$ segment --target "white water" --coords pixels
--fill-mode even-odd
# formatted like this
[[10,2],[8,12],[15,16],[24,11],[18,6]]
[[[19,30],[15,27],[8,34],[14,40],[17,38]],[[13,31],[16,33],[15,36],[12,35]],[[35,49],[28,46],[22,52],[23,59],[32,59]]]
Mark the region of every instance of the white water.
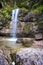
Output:
[[19,11],[19,8],[12,10],[12,27],[11,25],[12,29],[11,31],[11,35],[13,38],[17,38],[16,35],[17,24]]
[[15,65],[15,62],[12,62],[12,65]]
[[10,31],[11,35],[11,38],[7,40],[10,41],[15,41],[13,40],[17,41],[16,31],[17,27],[18,18],[19,12],[19,8],[12,10],[12,14],[11,23],[11,27],[10,25],[11,29],[11,33]]

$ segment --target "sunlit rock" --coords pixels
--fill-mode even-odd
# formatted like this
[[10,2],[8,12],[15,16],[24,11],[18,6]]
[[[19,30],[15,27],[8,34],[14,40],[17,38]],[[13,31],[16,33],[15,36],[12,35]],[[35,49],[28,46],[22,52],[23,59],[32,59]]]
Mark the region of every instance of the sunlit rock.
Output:
[[21,65],[43,65],[43,49],[35,48],[25,48],[21,49],[20,51],[18,51],[16,55],[17,55],[16,58],[16,63],[18,64],[19,63]]

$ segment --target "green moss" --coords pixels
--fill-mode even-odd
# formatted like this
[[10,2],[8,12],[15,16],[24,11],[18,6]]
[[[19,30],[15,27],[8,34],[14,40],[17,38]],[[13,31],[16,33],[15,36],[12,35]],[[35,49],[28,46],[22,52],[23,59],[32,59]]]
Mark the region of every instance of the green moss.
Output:
[[27,0],[20,0],[18,1],[19,0],[16,1],[17,5],[17,6],[21,7],[25,7],[27,2],[29,1]]
[[33,12],[38,13],[43,10],[43,5],[38,6],[36,9],[30,10]]
[[21,8],[21,9],[23,13],[26,13],[30,11],[24,7]]
[[5,25],[3,25],[3,29],[8,28],[9,28],[9,26],[10,22],[9,22],[11,19],[11,13],[13,9],[14,8],[9,5],[6,5],[4,8],[0,9],[0,21],[3,23],[1,24],[5,23]]
[[43,21],[37,21],[35,25],[43,25]]
[[7,7],[0,10],[0,15],[4,17],[1,18],[4,20],[4,18],[10,19],[11,17],[11,15],[10,14],[13,8],[9,6],[5,6]]
[[30,30],[31,32],[30,27],[34,26],[31,24],[27,24],[27,25],[23,27],[23,31],[26,32],[30,32]]
[[22,40],[22,42],[23,46],[28,47],[29,47],[34,43],[33,40]]

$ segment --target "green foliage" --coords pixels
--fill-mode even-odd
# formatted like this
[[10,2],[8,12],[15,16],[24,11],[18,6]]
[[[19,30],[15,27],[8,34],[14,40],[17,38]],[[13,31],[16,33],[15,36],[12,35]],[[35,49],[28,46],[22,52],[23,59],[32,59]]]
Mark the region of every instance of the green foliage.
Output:
[[17,6],[22,6],[27,4],[25,3],[29,1],[27,0],[3,0],[1,1],[5,3],[3,4],[8,3],[6,4],[11,3],[13,3],[9,6],[13,5],[14,7],[15,3],[15,1]]
[[11,55],[11,57],[12,61],[16,61],[16,53],[9,54]]
[[[28,12],[31,11],[31,12],[34,12],[38,14],[41,11],[43,10],[43,5],[40,4],[43,2],[43,0],[40,0],[38,1],[38,0],[35,1],[34,0],[0,0],[1,3],[1,2],[3,7],[2,9],[0,9],[0,20],[3,20],[4,23],[4,20],[8,20],[9,21],[11,19],[11,13],[13,9],[15,9],[15,8],[20,7],[23,13],[27,13]],[[24,26],[23,31],[27,32],[26,31],[29,32],[30,31],[30,27],[32,26],[30,24],[29,25]],[[39,22],[37,22],[37,25],[43,24],[41,22],[39,23]],[[32,7],[36,6],[36,8],[32,9]],[[26,8],[27,7],[27,4],[30,4],[28,7],[28,8]],[[29,9],[29,7],[31,8]],[[23,19],[23,17],[21,17]],[[31,2],[30,2],[31,1]],[[31,5],[32,4],[32,5]]]
[[37,21],[35,25],[42,25],[43,27],[43,21]]
[[15,0],[17,4],[17,6],[21,7],[27,4],[24,4],[29,1],[27,0],[18,0],[20,1],[16,0]]
[[41,5],[36,8],[36,9],[30,11],[37,13],[38,13],[43,10],[43,5]]
[[[0,15],[1,15],[3,20],[6,18],[9,20],[11,17],[10,13],[13,11],[11,10],[17,7],[25,4],[28,0],[21,0],[23,1],[19,0],[20,1],[16,0],[12,0],[6,1],[8,0],[2,0],[1,2],[3,6],[3,7],[0,11]],[[24,8],[22,8],[23,13],[24,12],[26,12],[29,11]],[[8,3],[13,3],[9,5]],[[14,4],[13,5],[13,6],[10,5]]]
[[24,7],[21,8],[21,9],[23,13],[26,13],[30,11]]
[[20,65],[20,62],[17,62],[16,65]]
[[[9,22],[11,19],[11,14],[13,7],[9,6],[11,5],[6,4],[6,6],[1,9],[0,10],[0,21],[1,21],[3,25],[2,28],[5,29],[5,28],[9,28],[9,26],[10,22]],[[4,26],[4,24],[5,24],[5,25]]]
[[0,16],[1,14],[3,21],[5,17],[7,19],[9,20],[11,17],[11,15],[10,14],[13,8],[9,6],[6,7],[0,10]]

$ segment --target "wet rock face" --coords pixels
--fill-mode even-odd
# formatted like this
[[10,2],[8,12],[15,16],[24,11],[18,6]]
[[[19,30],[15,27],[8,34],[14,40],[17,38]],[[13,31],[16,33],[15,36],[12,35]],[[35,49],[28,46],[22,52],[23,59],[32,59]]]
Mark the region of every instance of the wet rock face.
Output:
[[36,21],[36,18],[34,13],[32,12],[31,12],[27,13],[27,14],[24,18],[23,20],[26,22],[32,22]]
[[43,21],[43,9],[37,16],[37,18],[39,21]]
[[43,65],[43,49],[35,48],[37,49],[33,48],[23,48],[25,49],[21,49],[21,50],[17,52],[17,54],[16,59],[17,57],[16,61],[17,65],[19,64],[20,65]]
[[2,50],[0,50],[0,65],[9,65],[3,54]]

